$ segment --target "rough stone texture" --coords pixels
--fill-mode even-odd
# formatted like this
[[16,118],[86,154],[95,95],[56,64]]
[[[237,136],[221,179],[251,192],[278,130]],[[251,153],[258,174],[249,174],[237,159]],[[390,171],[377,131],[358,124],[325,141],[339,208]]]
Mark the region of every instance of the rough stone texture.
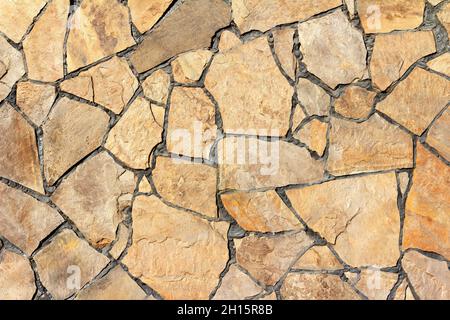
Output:
[[336,270],[341,269],[344,267],[333,254],[330,249],[325,246],[315,246],[310,249],[303,255],[300,258],[293,267],[294,269],[313,270]]
[[141,181],[138,188],[139,190],[139,192],[148,193],[152,191],[151,185],[150,184],[147,178],[144,176]]
[[228,223],[224,222],[209,222],[182,211],[167,206],[154,196],[149,197],[140,196],[135,199],[133,210],[133,243],[123,261],[133,275],[137,277],[154,289],[165,299],[206,299],[219,282],[219,275],[224,270],[228,257],[227,235]]
[[7,40],[0,35],[0,74],[0,101],[7,97],[11,91],[14,84],[25,74],[25,70],[24,63],[21,53],[8,43]]
[[34,274],[29,261],[26,257],[17,254],[9,251],[3,250],[0,254],[0,300],[31,300],[36,290]]
[[64,97],[54,106],[42,128],[44,137],[43,141],[44,147],[44,170],[47,180],[50,185],[54,184],[63,174],[79,161],[100,146],[107,129],[109,121],[109,117],[106,113],[99,109],[83,103],[73,100]]
[[142,33],[146,32],[154,26],[163,15],[164,13],[169,7],[173,0],[129,0],[128,3],[130,10],[132,20],[137,29]]
[[446,53],[428,62],[428,65],[431,69],[444,74],[448,76],[450,76],[450,53]]
[[395,293],[394,300],[415,300],[410,289],[410,288],[408,283],[405,278],[398,287]]
[[181,4],[155,28],[147,34],[144,40],[131,56],[131,61],[139,73],[149,70],[176,55],[191,50],[206,48],[211,45],[211,39],[218,30],[228,25],[231,20],[231,7],[222,0],[191,0]]
[[294,36],[295,30],[290,28],[285,29],[273,30],[274,46],[275,53],[283,69],[286,73],[291,79],[295,79],[297,66],[297,60],[293,53],[294,45]]
[[424,70],[420,68],[415,68],[411,74],[397,86],[391,94],[384,100],[377,105],[377,109],[385,114],[415,134],[420,136],[426,129],[439,112],[444,108],[450,99],[450,81],[440,76]]
[[224,206],[227,211],[238,223],[242,228],[248,231],[265,232],[277,232],[297,229],[301,228],[301,223],[282,201],[274,190],[270,190],[265,192],[235,192],[221,195],[221,199]]
[[298,29],[301,46],[301,50],[304,56],[303,60],[309,71],[319,77],[329,86],[333,88],[340,84],[348,84],[358,79],[362,79],[366,78],[367,71],[366,62],[366,49],[362,35],[359,31],[352,26],[345,15],[342,11],[337,11],[326,16],[308,21],[300,24]]
[[156,165],[152,175],[154,184],[157,192],[166,200],[171,203],[197,212],[210,217],[217,217],[216,194],[216,181],[217,169],[208,165],[191,162],[174,158],[158,157],[156,161]]
[[125,249],[127,245],[130,231],[122,222],[118,227],[116,241],[109,252],[113,258],[118,259]]
[[371,300],[387,300],[389,294],[392,289],[396,283],[398,279],[398,275],[394,273],[383,272],[377,269],[368,268],[366,269],[362,269],[355,287],[363,293],[367,297]]
[[224,31],[223,31],[220,37],[219,47],[219,51],[223,53],[224,52],[233,48],[241,44],[242,43],[238,36],[234,33],[232,31],[226,30]]
[[294,134],[294,137],[307,145],[309,149],[316,152],[319,156],[323,155],[327,144],[327,140],[328,124],[316,119],[312,119],[312,120],[303,126],[297,134]]
[[261,292],[262,288],[257,285],[251,278],[234,265],[232,265],[227,273],[222,280],[221,285],[214,296],[213,300],[241,300],[255,296]]
[[170,77],[165,71],[160,69],[156,71],[149,76],[145,80],[142,84],[144,95],[148,98],[154,101],[162,104],[166,103],[169,90],[170,81]]
[[206,66],[210,60],[213,54],[210,50],[197,50],[182,54],[176,59],[172,63],[172,70],[174,77],[175,81],[182,83],[193,83],[199,80]]
[[347,118],[354,119],[360,119],[367,118],[371,112],[375,97],[376,93],[368,90],[364,88],[357,86],[351,86],[345,90],[343,94],[335,101],[334,108],[336,112],[343,116]]
[[17,111],[13,109],[9,103],[5,103],[0,106],[0,176],[21,184],[40,193],[44,193],[43,182],[40,169],[35,131]]
[[446,3],[437,14],[437,16],[439,20],[448,32],[450,32],[450,4],[448,3]]
[[26,82],[19,82],[17,85],[16,102],[18,107],[38,126],[42,124],[46,118],[56,98],[55,87],[51,85],[36,83],[28,81]]
[[450,185],[450,168],[444,163],[418,143],[417,149],[416,164],[412,180],[412,186],[407,198],[405,210],[405,220],[403,244],[404,248],[418,248],[423,250],[436,252],[450,259],[450,220],[448,216],[450,209],[450,199],[448,196],[448,192]]
[[426,142],[431,146],[437,150],[444,158],[450,161],[450,112],[448,108],[434,123],[431,127],[427,135]]
[[303,78],[299,78],[297,86],[297,93],[300,104],[304,107],[308,115],[313,115],[324,116],[328,115],[329,111],[330,101],[330,96],[322,88],[308,80]]

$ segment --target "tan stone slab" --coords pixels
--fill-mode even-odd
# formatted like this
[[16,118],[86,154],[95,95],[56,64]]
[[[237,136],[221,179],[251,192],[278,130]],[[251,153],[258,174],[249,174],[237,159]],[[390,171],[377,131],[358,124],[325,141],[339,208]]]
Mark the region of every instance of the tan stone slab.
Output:
[[306,111],[310,116],[314,115],[325,116],[329,114],[329,110],[331,99],[327,92],[319,86],[306,79],[300,78],[298,81],[296,89],[297,89],[297,94],[300,104],[304,107]]
[[261,292],[262,288],[257,285],[250,277],[233,264],[229,270],[223,278],[221,285],[214,296],[213,300],[243,300],[251,297],[256,295]]
[[430,129],[427,135],[426,142],[431,146],[437,150],[444,158],[450,161],[450,112],[448,108],[435,122]]
[[122,223],[118,226],[116,241],[113,245],[109,253],[116,259],[118,259],[125,249],[127,245],[130,232],[129,228]]
[[300,141],[306,144],[310,150],[315,151],[319,156],[323,156],[327,143],[328,124],[317,119],[313,119],[304,125],[297,134],[294,134],[294,137]]
[[444,74],[448,76],[450,76],[450,53],[444,53],[444,54],[428,62],[428,66],[433,70]]
[[23,58],[21,52],[17,50],[7,42],[7,40],[1,36],[0,37],[0,92],[0,101],[7,97],[11,91],[14,85],[25,73],[25,68]]
[[408,283],[406,279],[404,279],[398,287],[395,293],[393,300],[415,300],[413,296]]
[[294,46],[294,36],[295,30],[290,28],[284,29],[279,29],[272,32],[274,40],[274,49],[277,57],[283,69],[286,73],[291,79],[295,79],[297,66],[297,60],[293,52]]
[[359,279],[355,285],[355,287],[363,293],[367,297],[371,300],[387,300],[388,297],[392,289],[397,282],[398,278],[398,274],[385,272],[379,270],[374,268],[366,268],[361,270],[361,272],[359,275]]
[[42,124],[46,118],[56,98],[56,91],[54,86],[45,84],[35,83],[28,81],[26,82],[20,82],[17,84],[16,101],[18,107],[38,126]]
[[232,31],[226,30],[220,35],[219,50],[220,52],[224,52],[233,48],[241,44],[242,43],[238,36],[234,33]]
[[293,267],[294,269],[315,270],[334,270],[343,269],[343,266],[333,254],[329,248],[325,246],[315,246],[310,249],[303,255],[300,258]]
[[144,176],[141,181],[138,188],[139,192],[148,193],[152,192],[152,189],[150,184],[147,178]]
[[211,59],[213,53],[208,50],[203,49],[201,50],[191,51],[180,55],[171,63],[172,67],[172,71],[174,76],[174,81],[181,83],[193,83],[198,81],[202,75],[206,66]]
[[146,78],[142,84],[143,91],[145,96],[150,99],[154,101],[162,104],[166,104],[169,91],[170,81],[171,83],[170,76],[163,70],[159,69]]
[[297,105],[295,108],[292,118],[292,130],[293,130],[297,129],[302,122],[307,118],[307,116],[300,105]]
[[344,92],[335,102],[334,108],[336,112],[345,117],[353,119],[360,119],[368,117],[372,110],[372,108],[376,94],[376,93],[368,90],[364,88],[356,86],[349,86]]
[[128,6],[130,10],[132,20],[137,29],[142,33],[147,31],[152,28],[163,15],[173,1],[174,0],[128,0]]
[[32,300],[36,290],[34,273],[31,267],[29,260],[25,257],[9,251],[3,250],[5,251],[0,252],[0,300]]
[[447,31],[448,32],[450,32],[450,4],[448,3],[446,3],[437,14],[437,16],[440,21]]

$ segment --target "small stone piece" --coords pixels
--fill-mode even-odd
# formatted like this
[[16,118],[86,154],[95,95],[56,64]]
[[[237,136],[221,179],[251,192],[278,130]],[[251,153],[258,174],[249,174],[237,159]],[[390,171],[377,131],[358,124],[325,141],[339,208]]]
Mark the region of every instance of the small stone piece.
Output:
[[128,0],[128,6],[130,9],[131,17],[134,24],[139,31],[139,32],[143,33],[147,31],[152,28],[163,15],[169,7],[173,0]]
[[25,82],[19,82],[17,85],[16,102],[19,108],[38,126],[42,124],[46,118],[56,98],[55,87],[51,85],[35,83],[29,81]]
[[295,30],[290,28],[285,29],[279,29],[272,32],[274,39],[274,49],[277,57],[283,69],[289,77],[293,80],[295,79],[297,66],[297,60],[293,52],[294,48],[294,36]]
[[324,89],[304,78],[299,78],[297,86],[297,93],[300,104],[305,107],[306,111],[310,116],[314,115],[323,116],[327,116],[329,112],[330,101],[331,99]]
[[23,58],[21,52],[16,49],[7,42],[7,40],[0,35],[0,65],[1,69],[0,82],[0,101],[7,97],[11,91],[14,85],[25,73],[25,68]]
[[388,297],[392,289],[396,283],[398,279],[398,274],[386,272],[383,272],[377,269],[371,268],[363,268],[360,274],[359,279],[355,285],[355,287],[363,293],[367,297],[371,300],[387,300]]
[[450,33],[450,4],[448,3],[446,3],[437,14],[437,16],[440,21],[447,31],[447,33]]
[[17,254],[9,251],[3,250],[5,251],[0,252],[0,300],[32,300],[36,290],[34,274],[29,261],[26,257]]
[[130,231],[127,226],[126,226],[122,223],[120,223],[118,228],[116,240],[110,251],[111,256],[116,259],[118,259],[125,249],[127,245]]
[[450,77],[450,53],[447,52],[440,56],[428,62],[428,66],[433,70],[441,73],[446,75]]
[[214,296],[213,300],[243,300],[255,296],[261,292],[262,288],[257,285],[249,276],[240,270],[234,265],[232,265],[226,275],[223,277],[221,285]]
[[310,249],[303,255],[300,258],[293,267],[294,269],[311,270],[336,270],[343,269],[343,266],[333,254],[329,248],[325,246],[315,246]]
[[348,118],[353,119],[360,119],[367,118],[371,113],[374,100],[376,93],[368,90],[364,88],[357,86],[351,86],[344,91],[343,95],[336,100],[334,107],[335,111],[341,115]]
[[292,131],[295,131],[302,123],[307,117],[307,116],[300,105],[297,105],[295,108],[294,113],[292,119]]
[[319,156],[323,156],[327,143],[328,124],[321,121],[317,119],[313,119],[304,125],[297,134],[293,136],[308,146],[310,150],[315,151]]
[[356,9],[355,2],[357,0],[344,0],[346,7],[347,5],[347,11],[348,9],[351,18],[353,18],[354,17],[356,13]]
[[408,283],[406,279],[403,279],[403,280],[396,290],[393,300],[415,300],[412,294]]
[[220,38],[219,47],[219,51],[223,53],[224,52],[233,48],[243,43],[241,41],[239,38],[236,34],[231,31],[227,30],[226,30],[221,34]]
[[141,181],[138,188],[139,192],[146,193],[148,193],[152,192],[152,189],[150,184],[147,178],[144,176]]
[[142,84],[144,95],[148,98],[158,103],[162,104],[166,104],[171,80],[169,75],[163,70],[159,69],[146,78]]
[[409,172],[401,172],[397,174],[397,177],[400,191],[402,195],[404,195],[409,185],[410,181],[410,177],[408,173]]
[[181,55],[172,62],[172,69],[175,81],[181,83],[193,83],[199,80],[206,66],[211,59],[212,55],[213,55],[211,51],[207,50],[198,50],[185,53]]
[[437,150],[444,158],[450,161],[450,111],[448,108],[434,123],[428,132],[426,142],[431,146]]

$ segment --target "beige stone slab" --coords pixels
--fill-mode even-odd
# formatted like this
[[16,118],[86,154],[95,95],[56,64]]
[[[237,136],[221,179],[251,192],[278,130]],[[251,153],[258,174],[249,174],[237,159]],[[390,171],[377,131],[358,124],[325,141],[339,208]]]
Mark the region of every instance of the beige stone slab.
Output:
[[0,300],[32,300],[36,290],[34,274],[29,261],[26,257],[17,254],[10,251],[5,250],[0,253]]
[[431,146],[437,150],[444,158],[450,161],[450,112],[448,108],[435,122],[431,127],[427,135],[426,142]]
[[234,265],[232,265],[226,275],[223,277],[221,285],[214,296],[212,300],[243,300],[251,297],[256,295],[261,292],[262,288],[257,285],[250,277]]
[[137,29],[142,33],[147,31],[152,28],[163,15],[173,1],[173,0],[131,0],[127,2],[130,10],[132,20]]

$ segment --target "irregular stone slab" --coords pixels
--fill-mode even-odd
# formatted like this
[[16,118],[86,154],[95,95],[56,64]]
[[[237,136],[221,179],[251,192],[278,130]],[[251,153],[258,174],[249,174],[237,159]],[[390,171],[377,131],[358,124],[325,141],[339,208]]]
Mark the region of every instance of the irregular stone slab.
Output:
[[431,146],[437,150],[444,158],[450,161],[450,112],[448,108],[435,122],[430,129],[427,135],[426,142]]
[[359,79],[365,79],[367,74],[366,65],[366,49],[362,35],[358,30],[351,25],[346,16],[342,11],[337,11],[323,17],[311,20],[300,24],[298,29],[302,52],[304,57],[303,61],[306,65],[309,71],[321,79],[329,86],[333,88],[340,84],[347,84]]
[[118,226],[116,241],[112,247],[109,253],[116,259],[118,259],[125,249],[127,245],[130,231],[127,226],[126,226],[122,223]]
[[338,275],[326,274],[306,274],[290,273],[286,278],[280,290],[280,292],[283,298],[289,300],[359,300],[361,299],[357,293],[352,289],[350,285],[340,279]]
[[144,176],[141,181],[138,188],[139,192],[148,193],[152,192],[152,189],[150,184],[147,178]]
[[117,114],[121,113],[123,109],[129,101],[137,89],[139,84],[128,65],[126,60],[115,57],[92,68],[87,71],[80,73],[77,77],[66,80],[60,84],[61,90],[68,92],[90,101],[100,104]]
[[450,221],[448,214],[450,211],[450,199],[448,196],[448,192],[450,185],[450,168],[444,163],[427,150],[420,144],[417,145],[416,168],[413,173],[412,184],[406,203],[403,244],[404,248],[418,248],[427,251],[439,253],[450,260]]
[[169,91],[170,81],[171,83],[170,76],[163,70],[159,69],[146,78],[142,84],[143,91],[145,96],[150,99],[158,103],[162,104],[166,104]]
[[295,209],[309,227],[320,234],[333,244],[336,251],[345,262],[354,267],[370,265],[383,266],[395,266],[400,253],[398,248],[400,225],[400,216],[397,206],[397,185],[395,173],[387,173],[336,180],[300,189],[293,189],[285,191]]
[[128,274],[124,271],[120,265],[118,265],[111,270],[107,275],[102,278],[95,281],[87,287],[82,290],[76,295],[75,300],[144,300],[147,296],[145,292],[139,287],[137,283],[132,280]]
[[312,245],[313,240],[303,231],[292,234],[284,234],[273,237],[262,237],[250,235],[242,239],[234,239],[236,250],[236,259],[239,265],[246,269],[256,280],[266,285],[275,285],[296,260]]
[[398,279],[398,274],[386,272],[383,272],[377,269],[371,268],[366,268],[361,270],[359,277],[359,279],[355,285],[355,287],[363,293],[367,297],[371,300],[387,300],[388,297],[392,289],[396,283]]
[[155,168],[152,173],[153,181],[157,192],[166,200],[171,203],[184,208],[189,209],[210,217],[217,217],[217,212],[216,199],[217,169],[208,165],[190,162],[173,158],[157,157]]
[[17,50],[8,43],[6,39],[0,36],[0,74],[0,101],[7,97],[11,91],[15,83],[25,74],[25,70],[23,58],[21,52]]
[[407,282],[405,278],[398,287],[393,298],[393,300],[415,300],[413,295]]
[[116,125],[111,129],[106,142],[105,147],[113,153],[117,158],[128,166],[135,169],[144,169],[149,167],[149,158],[150,154],[157,144],[161,143],[163,128],[159,125],[163,122],[165,110],[163,108],[152,105],[142,97],[137,97]]
[[243,34],[252,30],[258,30],[264,32],[278,25],[285,24],[307,19],[317,14],[339,6],[342,4],[340,0],[296,0],[292,1],[274,0],[236,0],[232,2],[233,14],[233,19]]
[[133,243],[123,261],[133,275],[137,277],[159,293],[165,299],[208,299],[211,292],[218,284],[220,274],[224,269],[229,257],[228,253],[227,232],[230,224],[223,222],[210,222],[187,213],[167,206],[155,196],[138,196],[134,201],[132,217],[133,221]]
[[368,90],[364,88],[356,86],[350,86],[344,91],[343,95],[338,98],[335,102],[334,108],[336,112],[345,117],[352,119],[359,119],[366,118],[370,115],[376,94],[376,93]]
[[270,190],[265,192],[234,192],[221,195],[221,199],[224,206],[227,211],[238,223],[242,228],[248,231],[263,232],[277,232],[298,229],[302,227],[300,222],[284,203],[274,190]]
[[68,170],[79,161],[100,146],[107,129],[109,121],[109,116],[103,111],[99,109],[83,103],[63,97],[53,108],[47,120],[42,127],[44,135],[44,170],[48,183],[52,185]]
[[128,6],[130,10],[132,21],[138,30],[142,33],[147,31],[152,28],[163,15],[173,1],[174,0],[128,0]]
[[219,190],[248,190],[262,188],[271,188],[295,184],[305,184],[319,181],[323,178],[324,170],[324,165],[322,161],[314,160],[306,149],[287,142],[278,140],[270,142],[256,138],[242,137],[227,137],[219,141],[218,148],[219,176]]
[[79,229],[94,246],[101,248],[110,243],[116,238],[116,232],[118,225],[123,218],[123,214],[120,210],[120,197],[125,194],[129,193],[133,193],[135,187],[134,176],[126,174],[126,170],[119,166],[106,152],[102,152],[78,166],[76,170],[67,178],[60,185],[55,192],[52,197],[53,202],[74,222]]
[[219,48],[219,52],[224,52],[233,48],[236,46],[240,45],[242,43],[240,39],[236,34],[231,31],[227,30],[223,31],[220,37]]
[[396,81],[418,60],[423,57],[436,52],[436,48],[433,31],[413,31],[411,32],[402,32],[376,36],[372,56],[370,63],[370,68],[372,79],[376,86],[382,90],[386,90],[392,83]]
[[387,33],[396,30],[403,30],[414,29],[422,24],[423,20],[425,5],[425,1],[419,0],[392,0],[388,1],[380,0],[358,0],[357,8],[362,26],[366,33]]
[[407,251],[402,260],[402,268],[405,270],[412,285],[419,298],[426,300],[450,300],[450,272],[448,268],[448,264],[444,261],[436,260],[423,255],[416,251]]
[[299,78],[297,86],[297,93],[298,99],[300,103],[305,109],[308,115],[315,115],[324,116],[328,115],[329,111],[330,101],[331,99],[324,89],[304,78]]
[[67,64],[68,72],[74,71],[82,67],[134,45],[135,43],[131,33],[131,28],[129,22],[129,14],[126,6],[116,1],[104,0],[85,0],[81,4],[72,17],[72,22],[75,27],[70,30],[67,42]]
[[450,53],[446,53],[428,62],[428,66],[433,70],[444,74],[448,76],[450,76]]
[[447,31],[448,32],[450,32],[450,4],[448,3],[446,3],[437,14],[437,16],[440,21]]
[[26,82],[20,82],[17,84],[16,99],[17,106],[38,126],[42,124],[46,118],[56,98],[56,91],[54,85],[41,84],[28,81]]
[[[415,68],[407,78],[401,82],[388,97],[377,105],[377,109],[385,114],[418,136],[422,135],[425,130],[436,116],[446,105],[450,99],[450,81],[440,76],[424,70],[420,68]],[[428,85],[433,82],[433,86]]]
[[327,169],[331,174],[336,176],[366,172],[388,170],[392,169],[413,168],[413,142],[411,136],[397,127],[391,124],[382,118],[378,114],[374,114],[370,119],[362,123],[358,123],[336,118],[331,118],[331,122],[329,154],[327,164]]
[[327,143],[328,124],[321,121],[317,119],[313,119],[303,126],[297,134],[293,136],[308,146],[310,150],[315,151],[319,156],[323,156]]
[[20,114],[13,109],[9,103],[5,103],[0,106],[0,138],[0,176],[14,181],[26,187],[41,193],[45,193],[40,168],[36,138],[34,130]]
[[210,50],[197,50],[182,54],[176,59],[172,63],[172,70],[174,77],[175,81],[182,83],[193,83],[199,80],[202,75],[205,68],[209,61],[210,61],[213,54]]
[[149,70],[174,56],[187,51],[210,47],[212,38],[217,31],[222,28],[228,26],[231,21],[231,7],[222,0],[191,0],[180,4],[177,8],[164,19],[159,25],[146,35],[144,41],[140,43],[136,50],[131,56],[131,61],[139,73]]
[[205,79],[205,86],[218,102],[223,122],[223,128],[226,133],[247,133],[251,131],[262,136],[284,136],[289,129],[289,120],[292,104],[293,89],[280,71],[274,60],[266,37],[261,37],[237,46],[215,56]]
[[64,52],[64,41],[66,33],[66,29],[70,2],[69,0],[54,0],[48,4],[46,10],[36,23],[30,33],[23,42],[23,46],[28,69],[28,76],[30,79],[48,82],[56,81],[64,76],[63,62]]
[[213,300],[243,300],[255,296],[261,292],[262,288],[257,285],[249,276],[240,270],[234,265],[232,265],[226,275],[223,277],[221,285],[214,296]]
[[293,267],[294,269],[313,270],[334,270],[343,269],[343,266],[333,254],[329,248],[325,246],[315,246],[310,249],[303,255],[300,258]]
[[55,299],[60,300],[68,298],[75,293],[96,276],[108,264],[109,260],[103,255],[94,250],[86,241],[79,239],[73,231],[65,229],[57,235],[44,247],[34,256],[39,276],[42,283]]
[[295,30],[290,28],[286,29],[279,29],[272,32],[274,40],[274,49],[277,57],[283,69],[286,73],[291,79],[295,79],[297,66],[297,60],[293,53],[294,49],[294,38]]
[[34,274],[29,261],[26,257],[17,254],[9,251],[4,250],[3,252],[0,252],[0,300],[32,300],[36,290]]
[[300,105],[297,105],[295,108],[294,113],[292,117],[292,125],[293,123],[292,129],[293,131],[296,130],[307,117],[307,116]]

